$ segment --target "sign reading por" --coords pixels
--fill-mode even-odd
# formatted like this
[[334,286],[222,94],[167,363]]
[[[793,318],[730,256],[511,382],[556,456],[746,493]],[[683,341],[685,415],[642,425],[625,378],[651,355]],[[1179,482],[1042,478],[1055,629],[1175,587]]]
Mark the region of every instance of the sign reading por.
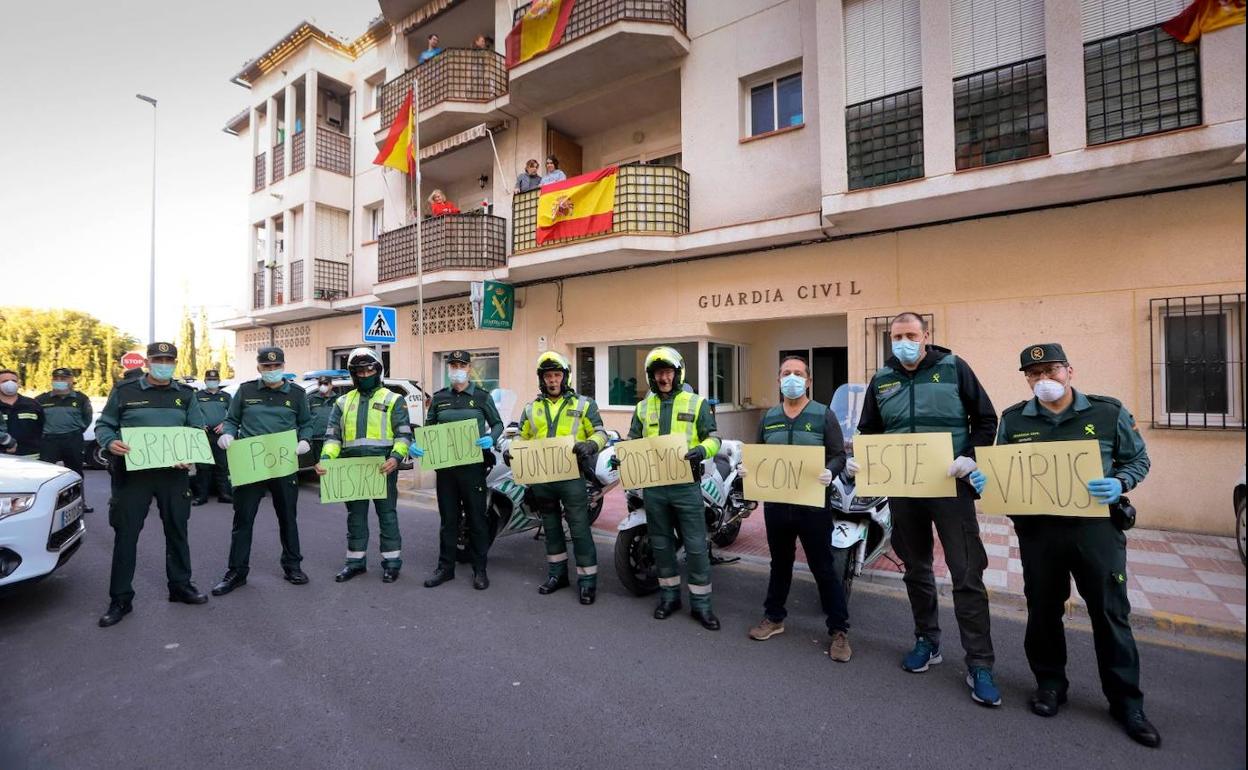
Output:
[[269,479],[285,477],[296,472],[298,468],[296,449],[297,441],[296,432],[292,430],[284,432],[234,440],[226,451],[231,484],[236,487]]
[[956,480],[947,473],[954,460],[951,435],[947,433],[907,433],[903,434],[856,435],[853,440],[855,457],[861,469],[856,479],[858,495],[922,498],[956,497]]
[[637,489],[693,482],[692,471],[689,461],[683,459],[689,450],[685,436],[676,434],[621,441],[614,446],[619,464],[621,486],[626,489]]
[[820,484],[818,480],[824,468],[824,449],[820,446],[771,445],[765,444],[745,444],[743,448],[743,464],[747,472],[743,481],[745,498],[751,500],[786,503],[824,508],[827,487]]
[[1081,440],[1002,445],[991,447],[981,447],[976,450],[978,465],[987,477],[987,484],[981,495],[981,508],[985,514],[1044,514],[1089,517],[1109,517],[1108,507],[1097,502],[1088,492],[1087,482],[1104,477],[1098,443],[1094,440]]
[[372,457],[344,458],[321,460],[320,465],[329,472],[320,478],[320,502],[329,503],[376,499],[381,499],[387,497],[387,476],[383,475],[380,470],[387,457]]
[[519,484],[526,485],[572,480],[580,477],[580,470],[572,450],[574,439],[571,435],[553,438],[530,440],[513,440],[510,445],[511,465],[514,480]]
[[137,470],[172,467],[179,464],[215,464],[205,433],[202,429],[186,427],[122,427],[121,440],[130,447],[130,451],[125,457],[127,470]]
[[397,340],[397,313],[394,307],[364,306],[362,310],[362,338],[365,343],[387,343],[394,344]]
[[480,436],[477,419],[470,419],[446,423],[442,423],[416,428],[414,432],[415,445],[424,450],[424,455],[419,461],[424,470],[437,470],[482,462],[482,449],[475,443]]

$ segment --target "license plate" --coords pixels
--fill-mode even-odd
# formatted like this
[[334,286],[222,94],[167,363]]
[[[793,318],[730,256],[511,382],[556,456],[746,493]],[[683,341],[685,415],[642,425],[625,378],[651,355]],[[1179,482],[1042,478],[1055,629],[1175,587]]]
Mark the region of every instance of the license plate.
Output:
[[84,507],[82,501],[80,500],[60,512],[60,530],[72,524],[82,517]]

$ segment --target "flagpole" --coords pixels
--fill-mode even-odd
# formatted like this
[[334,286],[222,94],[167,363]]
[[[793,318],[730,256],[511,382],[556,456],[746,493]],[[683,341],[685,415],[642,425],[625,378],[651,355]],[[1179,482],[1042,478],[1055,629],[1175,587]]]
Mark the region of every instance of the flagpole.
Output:
[[[423,279],[422,212],[422,182],[420,170],[420,139],[417,104],[419,96],[419,79],[413,79],[413,94],[411,111],[412,139],[409,145],[413,154],[416,227],[416,243],[418,286],[418,336],[420,363],[419,367],[421,388],[427,393],[431,393],[426,376],[425,330],[424,319]],[[427,411],[428,404],[423,404]]]

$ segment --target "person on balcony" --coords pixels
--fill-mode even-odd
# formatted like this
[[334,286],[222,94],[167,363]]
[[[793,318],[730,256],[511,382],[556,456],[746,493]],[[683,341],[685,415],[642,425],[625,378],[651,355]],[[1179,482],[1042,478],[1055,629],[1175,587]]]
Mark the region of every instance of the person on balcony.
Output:
[[420,54],[419,60],[420,64],[433,58],[443,51],[439,46],[439,38],[437,34],[429,34],[427,41],[427,49]]
[[474,39],[472,46],[473,50],[493,50],[493,38],[483,34],[478,34]]
[[435,217],[451,214],[460,214],[461,212],[457,206],[452,202],[448,201],[443,193],[440,189],[434,189],[428,200],[431,208],[431,215]]
[[548,155],[546,159],[546,174],[540,179],[541,185],[546,185],[565,180],[567,178],[565,173],[559,167],[559,162],[557,157],[553,155]]
[[527,192],[531,190],[539,189],[543,181],[542,177],[539,173],[539,162],[535,159],[529,159],[526,163],[524,172],[518,176],[515,185],[517,193]]

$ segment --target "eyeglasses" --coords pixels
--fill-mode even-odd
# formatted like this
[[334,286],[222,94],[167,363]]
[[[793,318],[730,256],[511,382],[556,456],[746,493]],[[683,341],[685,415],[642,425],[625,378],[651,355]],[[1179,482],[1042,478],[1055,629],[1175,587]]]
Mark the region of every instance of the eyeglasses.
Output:
[[1057,363],[1044,366],[1029,367],[1024,373],[1026,379],[1031,380],[1043,379],[1046,378],[1051,379],[1063,370],[1067,368],[1067,364]]

